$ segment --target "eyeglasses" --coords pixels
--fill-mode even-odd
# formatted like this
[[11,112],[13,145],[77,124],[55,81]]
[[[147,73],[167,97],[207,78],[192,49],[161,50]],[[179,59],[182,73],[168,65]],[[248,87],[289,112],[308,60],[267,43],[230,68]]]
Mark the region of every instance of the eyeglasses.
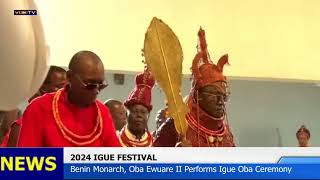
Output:
[[76,76],[79,80],[82,85],[88,90],[92,90],[97,89],[101,90],[107,87],[108,85],[109,84],[102,83],[96,84],[98,83],[86,83],[81,79],[80,75],[79,75],[75,73]]
[[223,95],[219,95],[209,92],[201,91],[203,92],[199,92],[205,95],[209,95],[208,96],[213,98],[218,99],[218,98],[224,100],[222,101],[227,102],[229,100],[230,96],[225,94]]

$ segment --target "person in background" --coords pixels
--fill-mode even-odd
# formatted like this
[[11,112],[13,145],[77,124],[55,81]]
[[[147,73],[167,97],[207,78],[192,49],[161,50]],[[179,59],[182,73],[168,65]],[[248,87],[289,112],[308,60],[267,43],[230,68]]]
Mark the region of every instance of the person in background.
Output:
[[123,127],[119,134],[119,138],[120,142],[123,147],[149,147],[153,146],[153,138],[152,134],[148,131],[148,121],[152,107],[151,103],[152,89],[155,84],[155,81],[153,77],[150,72],[146,69],[143,73],[137,75],[135,80],[136,84],[135,88],[133,90],[130,94],[128,98],[124,103],[128,110],[127,126]]
[[299,145],[299,147],[309,147],[309,142],[311,135],[309,129],[307,129],[305,125],[302,125],[298,130],[296,133],[296,137],[298,141]]
[[156,138],[157,136],[157,131],[160,126],[169,118],[168,105],[166,101],[166,107],[161,109],[158,111],[155,119],[156,125],[156,129],[157,130],[153,131],[153,137]]
[[105,75],[104,66],[98,55],[90,51],[80,51],[73,56],[69,64],[67,74],[68,84],[63,88],[54,93],[48,93],[31,101],[23,115],[23,123],[18,142],[18,147],[69,147],[73,146],[78,147],[90,147],[113,146],[120,147],[119,141],[117,137],[109,110],[97,99],[97,95],[108,85],[105,80]]
[[66,86],[67,81],[66,74],[66,70],[61,67],[51,65],[53,66],[50,66],[48,73],[45,80],[40,88],[37,93],[36,93],[27,101],[29,102],[36,98],[37,97],[41,96],[46,93],[56,92],[58,90],[64,87],[65,84]]
[[1,144],[5,143],[6,145],[8,133],[10,132],[10,128],[11,124],[19,118],[21,117],[21,111],[18,109],[13,109],[15,110],[7,111],[0,111],[0,140]]
[[127,117],[127,111],[123,103],[120,101],[112,99],[108,99],[104,104],[109,110],[111,114],[113,121],[114,124],[117,131],[119,131],[126,125]]
[[[37,93],[30,98],[28,102],[30,102],[34,99],[47,93],[55,92],[60,89],[65,85],[67,81],[66,76],[66,70],[60,67],[56,66],[50,66],[48,73],[45,80],[40,88]],[[13,122],[9,131],[6,135],[1,145],[3,147],[15,147],[17,144],[18,139],[22,123],[22,117],[18,119],[17,119]]]

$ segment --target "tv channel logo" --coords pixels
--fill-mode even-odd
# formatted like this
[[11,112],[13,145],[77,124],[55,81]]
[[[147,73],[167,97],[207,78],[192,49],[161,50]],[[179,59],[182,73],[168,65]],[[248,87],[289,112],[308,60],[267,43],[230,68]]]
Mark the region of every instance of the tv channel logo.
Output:
[[14,10],[14,15],[37,15],[37,10]]

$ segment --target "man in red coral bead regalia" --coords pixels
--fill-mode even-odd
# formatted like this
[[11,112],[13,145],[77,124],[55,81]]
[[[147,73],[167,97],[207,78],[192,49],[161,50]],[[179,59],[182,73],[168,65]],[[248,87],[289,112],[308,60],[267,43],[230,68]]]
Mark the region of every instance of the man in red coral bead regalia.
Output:
[[104,67],[102,62],[98,56],[94,53],[89,51],[81,51],[72,56],[67,73],[68,85],[54,93],[49,93],[33,100],[26,109],[23,115],[23,122],[18,143],[18,147],[57,147],[86,146],[90,147],[109,146],[120,146],[112,120],[110,113],[106,107],[101,102],[96,99],[101,90],[108,86],[105,81]]
[[155,141],[154,146],[162,146],[166,147],[175,146],[212,147],[231,147],[235,146],[233,139],[233,136],[228,125],[225,104],[228,99],[229,95],[226,78],[223,74],[223,68],[226,63],[228,63],[228,56],[225,55],[220,58],[217,64],[214,64],[211,60],[207,48],[204,30],[200,28],[198,35],[199,36],[200,48],[193,61],[192,68],[192,74],[193,80],[191,90],[188,97],[187,102],[190,111],[187,115],[186,118],[188,126],[185,137],[182,138],[178,136],[174,126],[173,119],[169,119],[159,128],[156,140]]
[[120,143],[125,147],[149,147],[153,146],[153,137],[149,130],[147,125],[150,114],[152,107],[151,103],[152,89],[155,84],[155,80],[149,71],[146,68],[143,73],[137,75],[135,79],[136,86],[130,94],[128,98],[124,103],[128,110],[128,114],[127,125],[120,131],[119,136]]

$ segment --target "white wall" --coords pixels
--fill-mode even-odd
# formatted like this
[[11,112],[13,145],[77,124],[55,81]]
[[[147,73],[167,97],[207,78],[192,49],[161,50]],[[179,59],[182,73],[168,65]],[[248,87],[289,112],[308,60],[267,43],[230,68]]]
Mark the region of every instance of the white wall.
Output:
[[272,82],[240,81],[231,81],[232,94],[229,109],[229,115],[231,124],[238,141],[241,146],[278,146],[279,143],[277,133],[277,127],[279,129],[282,140],[283,146],[296,146],[295,134],[298,128],[301,124],[305,124],[311,131],[311,144],[315,146],[320,146],[319,138],[320,123],[319,119],[320,115],[319,107],[320,103],[320,88],[313,85],[314,84],[296,83]]
[[188,73],[195,55],[198,38],[197,33],[201,25],[205,29],[209,52],[215,63],[222,54],[229,53],[231,67],[225,69],[226,75],[246,77],[266,77],[316,80],[320,81],[320,74],[318,69],[320,56],[319,46],[320,38],[319,34],[320,28],[320,13],[319,9],[320,1],[314,0],[263,0],[259,1],[255,0],[188,0],[140,0],[136,1],[132,0],[36,0],[39,7],[39,14],[42,18],[46,37],[50,50],[50,58],[53,65],[67,66],[68,60],[76,52],[83,49],[92,50],[98,54],[110,70],[139,71],[141,67],[140,60],[141,48],[143,48],[145,33],[153,17],[156,16],[169,25],[178,37],[184,53],[183,72]]

